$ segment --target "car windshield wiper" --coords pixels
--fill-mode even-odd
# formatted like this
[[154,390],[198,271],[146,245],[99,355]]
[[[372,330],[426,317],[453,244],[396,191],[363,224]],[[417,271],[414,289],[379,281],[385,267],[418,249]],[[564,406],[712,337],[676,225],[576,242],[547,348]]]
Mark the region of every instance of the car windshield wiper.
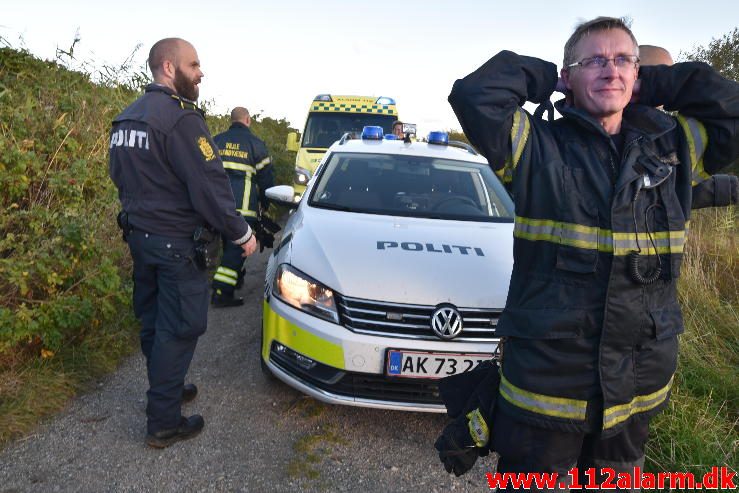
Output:
[[315,207],[322,208],[339,211],[348,212],[362,212],[347,206],[335,204],[331,204],[316,202],[310,204]]

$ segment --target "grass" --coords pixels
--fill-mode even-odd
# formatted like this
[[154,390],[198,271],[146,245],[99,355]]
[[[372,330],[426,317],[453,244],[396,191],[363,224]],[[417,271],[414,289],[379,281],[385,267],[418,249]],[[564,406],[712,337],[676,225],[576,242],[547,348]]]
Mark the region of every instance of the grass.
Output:
[[651,437],[647,452],[647,468],[653,472],[664,471],[692,471],[697,477],[710,470],[711,466],[727,466],[735,470],[739,460],[739,294],[739,232],[737,226],[738,207],[699,211],[693,219],[679,285],[679,292],[686,328],[682,335],[678,371],[669,408],[653,420]]
[[136,324],[127,307],[120,314],[119,325],[91,333],[81,343],[64,345],[58,352],[44,358],[28,358],[20,356],[14,361],[8,361],[0,371],[0,446],[29,433],[45,418],[50,417],[62,410],[73,396],[90,388],[97,378],[114,370],[122,359],[136,348],[137,333],[131,328]]
[[318,432],[308,434],[303,436],[294,443],[293,448],[295,456],[290,462],[287,467],[287,472],[290,477],[295,479],[304,478],[311,480],[317,480],[320,476],[320,472],[316,468],[330,452],[330,445],[346,445],[345,440],[336,433],[333,428],[329,427]]

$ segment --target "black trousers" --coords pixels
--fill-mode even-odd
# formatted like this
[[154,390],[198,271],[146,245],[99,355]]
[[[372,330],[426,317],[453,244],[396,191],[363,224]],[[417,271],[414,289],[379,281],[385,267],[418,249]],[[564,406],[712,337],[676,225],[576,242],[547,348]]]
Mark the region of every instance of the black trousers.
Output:
[[[603,469],[611,469],[616,473],[632,473],[635,467],[644,468],[645,448],[648,437],[649,422],[647,418],[632,420],[623,431],[612,437],[604,439],[597,433],[573,433],[540,428],[519,422],[502,411],[497,411],[494,419],[493,432],[494,439],[493,448],[500,456],[497,469],[499,473],[557,473],[564,483],[569,484],[572,478],[567,474],[571,469],[577,467],[578,483],[583,486],[587,486],[590,479],[585,472],[594,467],[594,480],[589,483],[603,484],[609,474],[602,474]],[[566,488],[552,489],[537,489],[532,487],[529,491],[570,491]],[[603,489],[603,491],[639,491],[638,489],[624,490]],[[601,491],[600,489],[583,489],[577,491]],[[509,487],[506,491],[525,491]]]
[[134,288],[133,299],[134,311],[141,324],[140,339],[142,351],[146,359],[149,388],[147,392],[147,431],[151,433],[176,427],[180,423],[182,388],[198,339],[206,331],[209,296],[207,272],[198,268],[194,262],[194,243],[191,239],[162,237],[134,230],[128,237],[128,244],[133,260],[133,272]]
[[[220,265],[214,276],[212,286],[214,291],[220,291],[220,294],[230,298],[236,289],[243,281],[243,267],[245,259],[242,255],[244,250],[224,237],[222,239],[223,251]],[[249,220],[248,222],[253,231],[254,226]]]

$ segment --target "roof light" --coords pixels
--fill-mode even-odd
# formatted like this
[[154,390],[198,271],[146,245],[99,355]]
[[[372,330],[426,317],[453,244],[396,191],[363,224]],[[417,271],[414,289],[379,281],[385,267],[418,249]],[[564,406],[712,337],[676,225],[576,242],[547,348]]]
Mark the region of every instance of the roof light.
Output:
[[361,137],[364,140],[383,140],[384,131],[382,127],[378,126],[364,126]]
[[394,134],[385,134],[384,139],[387,140],[398,140],[398,137]]
[[383,105],[395,105],[396,103],[394,99],[389,97],[380,97],[376,100],[376,104]]
[[431,131],[428,136],[427,141],[429,144],[444,145],[448,145],[448,135],[446,132],[438,131]]
[[331,98],[330,94],[318,94],[314,99],[314,101],[331,102],[332,102],[332,98]]

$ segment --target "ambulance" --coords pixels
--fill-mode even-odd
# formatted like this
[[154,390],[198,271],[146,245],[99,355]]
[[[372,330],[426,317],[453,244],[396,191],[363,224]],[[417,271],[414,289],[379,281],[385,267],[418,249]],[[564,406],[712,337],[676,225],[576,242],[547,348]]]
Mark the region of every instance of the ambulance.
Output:
[[395,100],[388,97],[379,97],[321,94],[316,96],[311,104],[301,140],[298,143],[298,133],[292,132],[287,137],[287,150],[297,152],[294,185],[296,197],[302,196],[306,185],[329,147],[349,131],[357,138],[365,126],[380,126],[386,134],[392,132],[392,124],[398,117]]

